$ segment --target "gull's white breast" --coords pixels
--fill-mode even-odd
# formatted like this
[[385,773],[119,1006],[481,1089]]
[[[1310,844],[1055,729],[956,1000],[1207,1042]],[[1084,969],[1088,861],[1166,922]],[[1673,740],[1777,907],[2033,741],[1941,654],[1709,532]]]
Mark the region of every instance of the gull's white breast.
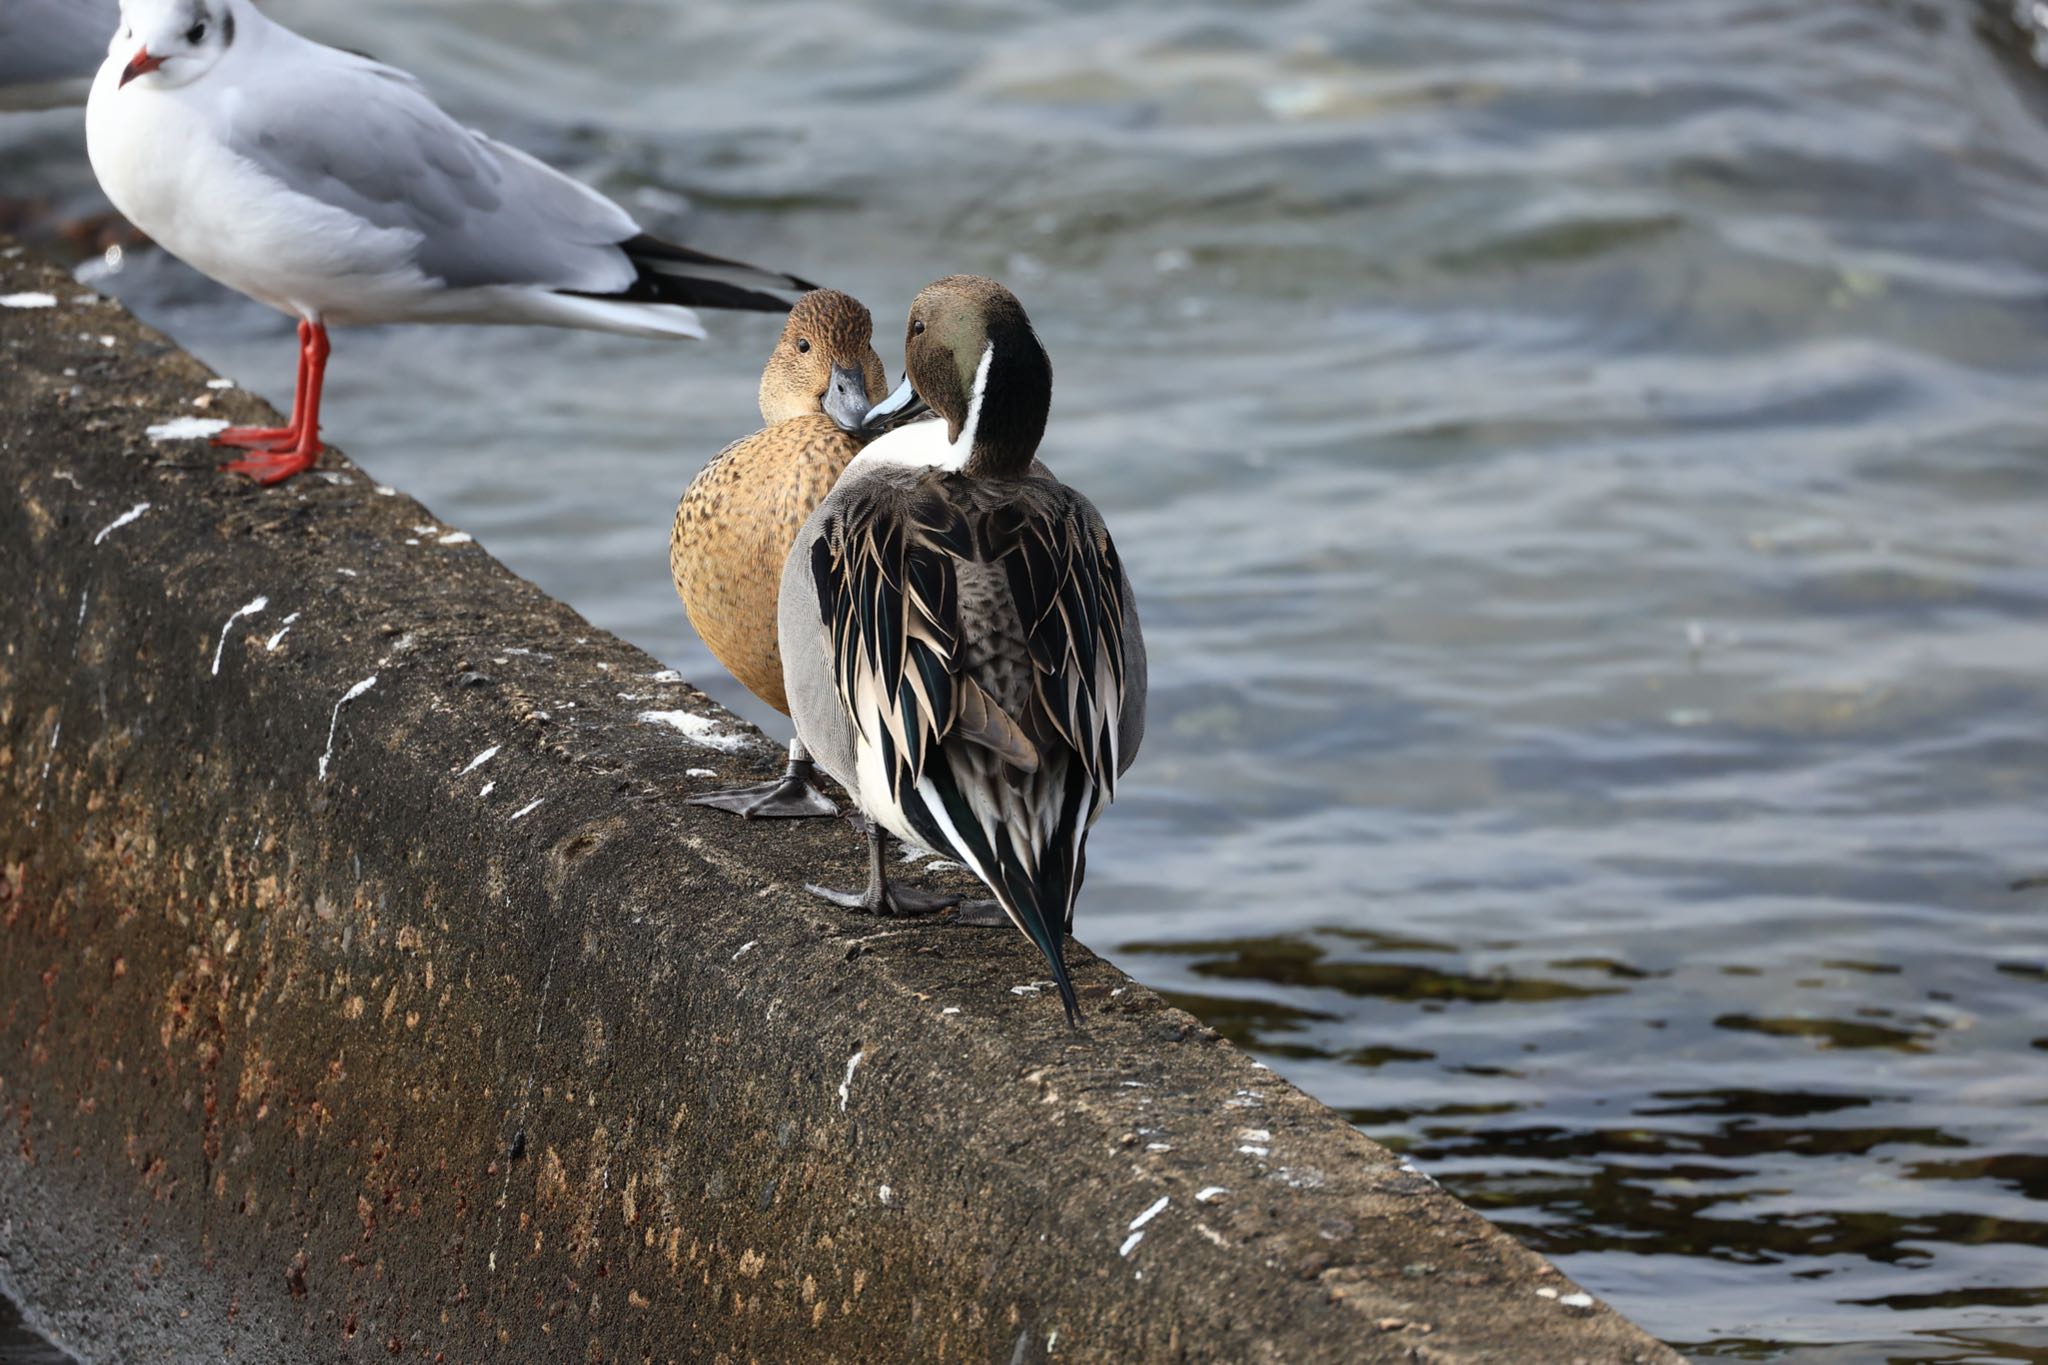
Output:
[[165,249],[202,272],[285,313],[342,322],[385,318],[433,287],[414,263],[420,235],[407,229],[386,229],[292,189],[233,151],[216,131],[250,98],[218,69],[188,86],[161,91],[142,84],[118,85],[125,61],[112,55],[96,77],[87,112],[88,153],[101,186],[121,213]]

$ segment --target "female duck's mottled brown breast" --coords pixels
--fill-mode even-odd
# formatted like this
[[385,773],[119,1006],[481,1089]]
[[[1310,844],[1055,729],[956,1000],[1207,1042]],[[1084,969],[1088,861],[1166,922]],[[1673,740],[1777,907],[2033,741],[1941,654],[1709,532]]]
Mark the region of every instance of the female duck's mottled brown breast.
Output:
[[866,441],[846,432],[820,412],[782,420],[725,448],[692,482],[678,506],[669,546],[673,581],[693,627],[722,665],[762,701],[788,713],[777,635],[778,593],[784,562],[800,528]]

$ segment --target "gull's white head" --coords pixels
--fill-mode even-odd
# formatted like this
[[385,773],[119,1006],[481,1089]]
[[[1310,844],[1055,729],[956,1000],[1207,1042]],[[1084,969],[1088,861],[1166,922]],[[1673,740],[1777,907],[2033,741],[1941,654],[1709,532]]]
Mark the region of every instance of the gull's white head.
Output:
[[122,23],[109,48],[110,60],[121,64],[120,87],[135,82],[161,89],[176,88],[199,78],[216,65],[234,43],[236,26],[232,0],[121,0]]

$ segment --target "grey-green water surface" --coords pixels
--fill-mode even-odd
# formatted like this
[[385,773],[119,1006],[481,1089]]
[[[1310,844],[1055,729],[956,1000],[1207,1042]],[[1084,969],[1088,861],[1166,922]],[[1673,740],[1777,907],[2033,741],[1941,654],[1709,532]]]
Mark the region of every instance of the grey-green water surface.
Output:
[[[1822,1362],[2048,1360],[2048,888],[2011,885],[2048,867],[2048,140],[2014,70],[1977,36],[1965,4],[1856,0],[1384,0],[656,4],[278,0],[286,21],[414,68],[461,115],[608,188],[655,228],[853,290],[875,307],[891,368],[909,294],[953,269],[1000,275],[1030,306],[1059,373],[1046,459],[1104,508],[1140,591],[1153,661],[1151,732],[1123,799],[1096,832],[1079,932],[1416,1161],[1650,1329],[1701,1356]],[[517,329],[337,333],[327,433],[536,581],[764,720],[689,634],[664,570],[672,498],[718,446],[757,425],[752,395],[774,322],[720,317],[704,346]],[[140,252],[103,283],[250,388],[288,399],[290,324]],[[11,167],[87,202],[72,120],[56,116],[0,129]]]

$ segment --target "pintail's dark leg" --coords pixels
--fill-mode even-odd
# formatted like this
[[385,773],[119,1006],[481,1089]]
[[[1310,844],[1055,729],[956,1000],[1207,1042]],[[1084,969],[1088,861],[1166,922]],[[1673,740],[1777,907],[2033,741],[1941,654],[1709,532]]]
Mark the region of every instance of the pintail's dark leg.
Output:
[[773,782],[724,789],[691,796],[688,803],[709,806],[737,813],[749,818],[799,818],[832,816],[838,814],[837,806],[815,785],[815,766],[799,740],[791,740],[787,765],[781,778]]
[[814,884],[807,884],[808,891],[832,903],[856,912],[894,916],[910,916],[931,914],[960,904],[960,895],[934,895],[889,881],[884,874],[883,832],[877,822],[864,821],[869,847],[869,879],[865,889],[858,893],[836,891]]

